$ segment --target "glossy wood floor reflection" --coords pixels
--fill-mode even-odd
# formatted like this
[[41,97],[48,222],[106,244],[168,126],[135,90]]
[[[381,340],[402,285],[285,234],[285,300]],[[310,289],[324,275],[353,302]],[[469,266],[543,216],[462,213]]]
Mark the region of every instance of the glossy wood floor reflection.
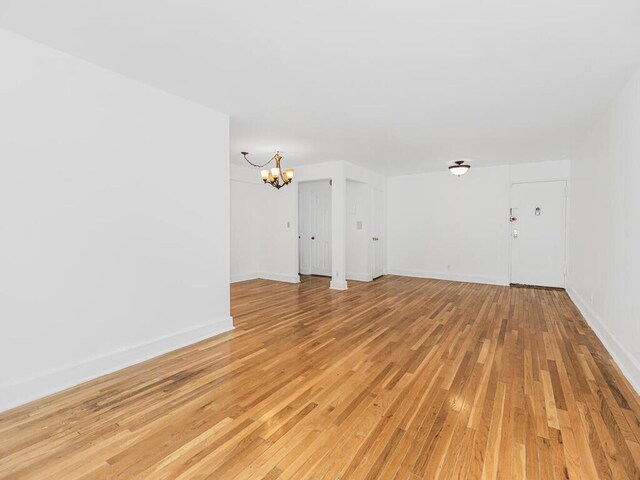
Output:
[[259,280],[233,285],[231,294],[237,330],[0,415],[0,478],[35,479],[203,479],[367,479],[502,478],[557,479],[640,479],[640,402],[564,291],[479,285],[388,276],[373,283],[351,283],[348,292],[328,291],[326,278],[305,278],[300,286]]

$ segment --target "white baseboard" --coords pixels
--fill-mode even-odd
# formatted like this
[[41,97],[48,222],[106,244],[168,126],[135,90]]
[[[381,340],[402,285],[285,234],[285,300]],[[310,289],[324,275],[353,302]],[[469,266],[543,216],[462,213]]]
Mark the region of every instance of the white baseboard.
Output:
[[453,281],[462,282],[500,285],[504,286],[509,284],[509,280],[505,278],[492,277],[469,274],[458,274],[446,272],[441,272],[425,271],[391,268],[389,270],[389,274],[394,275],[434,279]]
[[259,274],[258,278],[269,280],[291,283],[300,283],[300,279],[299,275],[288,275],[268,273],[263,272]]
[[330,289],[337,290],[347,290],[348,286],[346,281],[332,280],[330,282]]
[[373,280],[373,278],[371,274],[356,273],[347,273],[346,276],[347,280],[351,280],[365,282],[369,282]]
[[587,303],[574,289],[567,287],[566,290],[569,296],[589,325],[596,334],[620,369],[634,389],[640,396],[640,362],[631,355],[626,349],[611,333],[599,317]]
[[132,346],[45,373],[18,383],[8,384],[0,384],[0,412],[4,411],[110,373],[219,334],[233,329],[233,317],[227,317],[186,330],[180,331],[164,337],[157,338],[145,343]]
[[247,274],[243,274],[231,275],[230,279],[230,283],[234,283],[251,280],[261,278],[259,273],[249,273]]
[[230,283],[234,283],[251,280],[258,279],[263,279],[283,282],[290,283],[300,283],[300,279],[299,275],[287,275],[267,273],[261,273],[241,274],[235,275],[231,275],[230,279]]

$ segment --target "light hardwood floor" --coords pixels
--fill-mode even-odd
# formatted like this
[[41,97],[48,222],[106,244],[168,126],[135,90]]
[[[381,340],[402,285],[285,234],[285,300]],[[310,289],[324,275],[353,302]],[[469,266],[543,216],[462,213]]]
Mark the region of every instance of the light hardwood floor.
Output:
[[640,479],[640,401],[563,291],[479,285],[389,276],[368,284],[351,282],[348,292],[329,291],[327,279],[305,278],[299,286],[260,280],[232,285],[232,301],[236,330],[0,415],[0,478],[33,479],[174,479],[277,479],[291,478],[416,479],[421,478]]

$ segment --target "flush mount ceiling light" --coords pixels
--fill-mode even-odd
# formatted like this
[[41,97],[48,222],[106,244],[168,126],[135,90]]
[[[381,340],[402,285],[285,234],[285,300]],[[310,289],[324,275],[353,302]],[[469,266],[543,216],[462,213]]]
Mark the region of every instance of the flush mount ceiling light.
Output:
[[454,165],[449,166],[449,171],[453,174],[457,176],[461,176],[465,174],[471,167],[471,166],[467,164],[466,165],[464,160],[458,160],[454,162]]
[[276,151],[273,157],[265,163],[261,165],[255,164],[253,163],[247,158],[248,152],[241,152],[245,160],[251,165],[258,168],[264,167],[273,161],[275,161],[275,167],[268,169],[261,170],[261,175],[263,182],[272,185],[274,188],[279,189],[293,181],[294,171],[292,168],[282,170],[280,162],[282,158],[278,151]]

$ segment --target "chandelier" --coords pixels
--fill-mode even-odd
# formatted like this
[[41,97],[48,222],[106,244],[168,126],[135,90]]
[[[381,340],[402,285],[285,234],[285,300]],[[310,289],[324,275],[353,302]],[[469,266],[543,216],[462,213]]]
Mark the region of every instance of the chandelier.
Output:
[[469,165],[464,163],[464,160],[458,160],[454,162],[454,165],[448,167],[449,171],[453,174],[457,176],[461,176],[465,174],[472,167]]
[[257,168],[261,168],[264,167],[273,161],[275,161],[275,167],[261,170],[261,177],[264,183],[268,183],[277,189],[279,189],[293,181],[294,170],[290,168],[282,170],[280,161],[281,162],[282,157],[277,150],[275,154],[272,158],[262,165],[254,164],[247,158],[248,152],[241,152],[245,160],[251,165]]

